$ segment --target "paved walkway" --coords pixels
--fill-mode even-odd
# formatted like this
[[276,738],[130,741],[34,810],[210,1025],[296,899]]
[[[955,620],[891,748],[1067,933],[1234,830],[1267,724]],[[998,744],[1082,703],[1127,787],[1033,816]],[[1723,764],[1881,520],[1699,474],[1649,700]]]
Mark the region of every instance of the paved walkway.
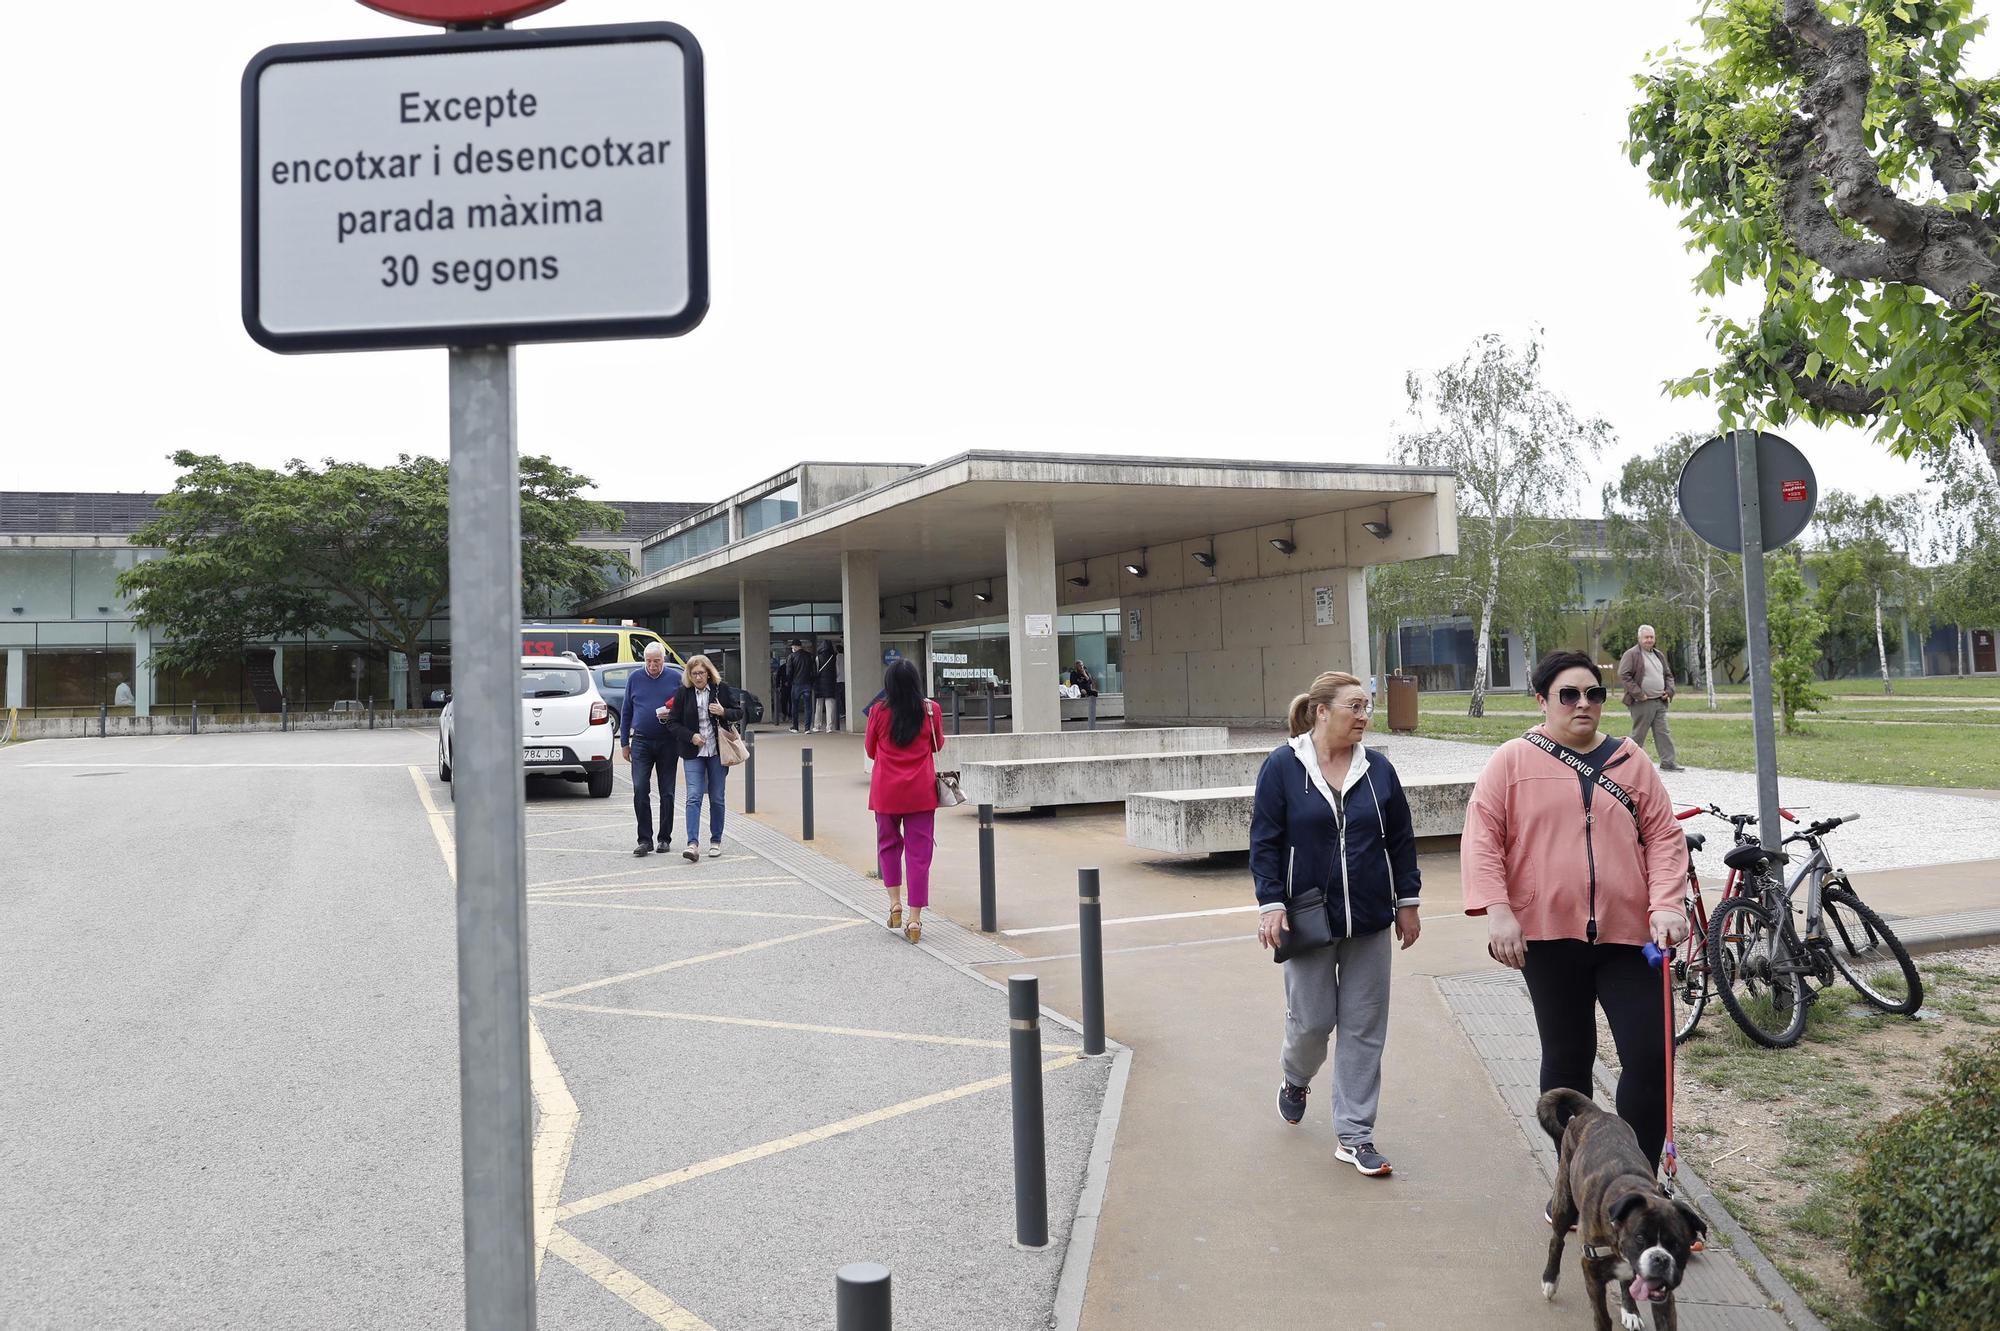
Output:
[[[1082,1322],[1085,1331],[1127,1331],[1320,1324],[1364,1328],[1588,1326],[1571,1284],[1550,1312],[1537,1287],[1547,1239],[1539,1211],[1549,1192],[1540,1133],[1525,1134],[1496,1081],[1486,1046],[1461,1023],[1463,986],[1484,981],[1498,1003],[1517,978],[1492,979],[1482,923],[1459,914],[1456,853],[1422,856],[1428,906],[1420,944],[1396,957],[1379,1142],[1397,1163],[1393,1178],[1369,1181],[1333,1161],[1326,1075],[1319,1079],[1305,1126],[1281,1124],[1272,1105],[1283,1004],[1278,971],[1255,943],[1244,857],[1161,858],[1125,845],[1122,811],[1100,808],[998,818],[1000,940],[1028,955],[1003,967],[1042,974],[1045,1002],[1076,1011],[1075,869],[1102,870],[1109,1032],[1134,1052]],[[2000,841],[2000,808],[1977,799],[1868,788],[1871,815],[1838,835],[1843,862],[1877,869],[1857,879],[1872,904],[1905,917],[1995,905],[2000,861],[1893,869],[1933,855],[1965,857],[1938,823],[1966,821],[1988,855]],[[873,859],[858,745],[850,736],[814,736],[818,849],[863,872]],[[1782,1326],[1725,1248],[1716,1249],[1681,1324],[1693,1331]],[[941,814],[936,900],[961,922],[978,922],[976,823],[971,808]],[[760,820],[797,832],[797,736],[760,736]],[[1449,775],[1484,760],[1489,748],[1395,736],[1385,746],[1407,774]],[[1749,788],[1747,773],[1669,773],[1676,796],[1735,804]],[[1813,796],[1851,805],[1856,788],[1813,783]]]

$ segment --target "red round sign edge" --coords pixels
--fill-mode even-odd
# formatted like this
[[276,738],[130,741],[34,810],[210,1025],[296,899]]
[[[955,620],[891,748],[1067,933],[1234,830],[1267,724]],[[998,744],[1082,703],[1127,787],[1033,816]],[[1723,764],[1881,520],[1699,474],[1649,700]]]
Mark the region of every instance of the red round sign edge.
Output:
[[364,6],[384,14],[412,22],[436,26],[447,26],[476,23],[505,23],[552,8],[562,0],[357,0]]

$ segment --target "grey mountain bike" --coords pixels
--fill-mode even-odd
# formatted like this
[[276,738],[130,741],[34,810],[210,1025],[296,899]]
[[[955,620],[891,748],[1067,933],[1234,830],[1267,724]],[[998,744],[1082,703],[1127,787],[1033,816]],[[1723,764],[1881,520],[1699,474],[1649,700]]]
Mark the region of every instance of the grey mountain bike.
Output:
[[[1904,945],[1885,922],[1862,901],[1845,874],[1832,863],[1824,838],[1859,814],[1819,820],[1782,840],[1783,847],[1803,842],[1810,852],[1788,883],[1769,851],[1752,839],[1730,849],[1723,862],[1743,876],[1740,891],[1722,901],[1710,919],[1707,952],[1711,983],[1734,1020],[1754,1042],[1772,1048],[1790,1047],[1800,1040],[1815,991],[1842,979],[1870,1005],[1888,1014],[1911,1015],[1921,1009],[1923,994],[1921,978]],[[1795,916],[1794,897],[1804,887],[1803,933]]]

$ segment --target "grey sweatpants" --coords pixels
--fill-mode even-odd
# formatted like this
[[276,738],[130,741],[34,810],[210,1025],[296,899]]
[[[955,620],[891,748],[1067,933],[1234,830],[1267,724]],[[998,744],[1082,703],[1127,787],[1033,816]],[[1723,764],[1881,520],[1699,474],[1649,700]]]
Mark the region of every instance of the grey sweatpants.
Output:
[[1393,929],[1336,940],[1334,944],[1283,963],[1287,1010],[1281,1061],[1283,1078],[1296,1085],[1307,1086],[1326,1061],[1330,1037],[1338,1030],[1334,1053],[1333,1115],[1337,1135],[1348,1146],[1371,1141],[1380,1090],[1380,1070],[1388,1020]]

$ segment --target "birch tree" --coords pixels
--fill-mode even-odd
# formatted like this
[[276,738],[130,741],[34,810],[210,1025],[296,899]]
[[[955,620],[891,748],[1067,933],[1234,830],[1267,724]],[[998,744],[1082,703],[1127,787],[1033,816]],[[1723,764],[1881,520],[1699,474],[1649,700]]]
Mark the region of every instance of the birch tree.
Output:
[[1587,458],[1597,455],[1612,433],[1603,419],[1582,417],[1542,381],[1540,334],[1535,332],[1517,349],[1497,334],[1482,335],[1459,361],[1428,374],[1412,372],[1406,382],[1412,427],[1398,438],[1397,453],[1405,464],[1448,468],[1456,475],[1460,515],[1464,517],[1458,566],[1469,573],[1469,601],[1476,609],[1476,664],[1468,716],[1482,716],[1488,686],[1495,612],[1503,603],[1534,599],[1520,583],[1541,580],[1548,558],[1565,544],[1561,525],[1543,521],[1573,512],[1572,497]]

